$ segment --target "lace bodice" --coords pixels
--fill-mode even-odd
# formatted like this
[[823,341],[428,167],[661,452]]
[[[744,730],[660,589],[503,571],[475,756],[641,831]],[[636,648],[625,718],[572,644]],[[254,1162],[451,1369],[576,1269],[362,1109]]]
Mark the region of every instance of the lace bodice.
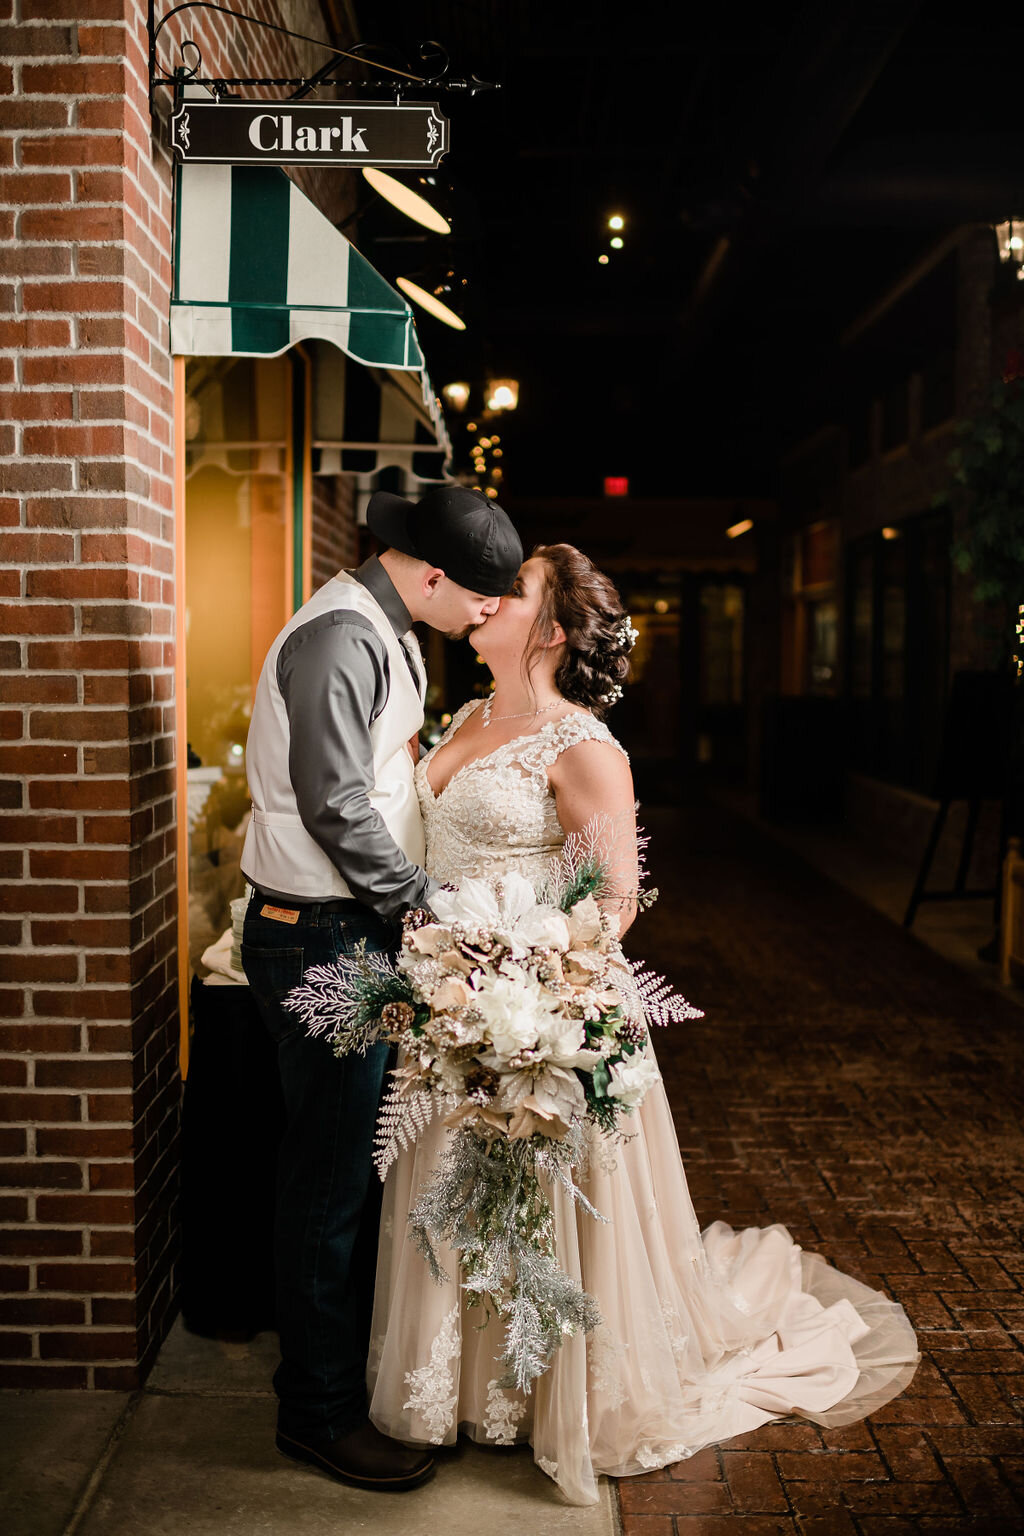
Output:
[[546,723],[540,730],[515,738],[458,770],[436,797],[431,789],[426,772],[435,753],[448,743],[481,701],[475,698],[459,709],[442,739],[418,762],[415,778],[426,834],[426,871],[442,884],[457,884],[462,878],[499,875],[514,869],[532,881],[540,878],[565,840],[548,777],[548,769],[565,750],[587,739],[604,741],[627,754],[606,726],[587,711],[576,711]]

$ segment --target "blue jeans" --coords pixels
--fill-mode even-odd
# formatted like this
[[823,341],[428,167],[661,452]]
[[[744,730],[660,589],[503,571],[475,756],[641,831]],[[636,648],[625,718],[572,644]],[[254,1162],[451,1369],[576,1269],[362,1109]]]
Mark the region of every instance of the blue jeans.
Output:
[[361,941],[371,953],[394,949],[395,927],[357,900],[303,906],[295,925],[259,915],[266,899],[256,894],[247,908],[242,945],[243,965],[261,1016],[276,1044],[287,1122],[279,1156],[275,1229],[276,1301],[282,1360],[273,1380],[279,1400],[278,1429],[293,1437],[336,1438],[352,1429],[367,1415],[366,1372],[374,1288],[381,1188],[372,1160],[373,1137],[390,1050],[384,1043],[338,1060],[322,1037],[309,1037],[295,1016],[280,1006],[286,993],[301,982],[304,970],[354,952]]

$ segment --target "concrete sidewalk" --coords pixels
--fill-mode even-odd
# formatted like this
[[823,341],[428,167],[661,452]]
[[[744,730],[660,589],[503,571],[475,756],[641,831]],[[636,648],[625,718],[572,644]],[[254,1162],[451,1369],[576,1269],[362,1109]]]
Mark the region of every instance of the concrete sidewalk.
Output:
[[587,1510],[567,1506],[525,1449],[483,1449],[464,1442],[440,1454],[437,1476],[423,1488],[402,1496],[360,1492],[287,1461],[273,1445],[276,1404],[270,1383],[277,1360],[276,1336],[264,1333],[251,1343],[214,1342],[191,1335],[177,1322],[143,1391],[136,1393],[0,1392],[0,1528],[5,1536],[223,1536],[324,1536],[363,1532],[381,1536],[520,1536],[524,1533],[616,1536],[619,1528],[614,1492],[602,1479],[600,1504]]

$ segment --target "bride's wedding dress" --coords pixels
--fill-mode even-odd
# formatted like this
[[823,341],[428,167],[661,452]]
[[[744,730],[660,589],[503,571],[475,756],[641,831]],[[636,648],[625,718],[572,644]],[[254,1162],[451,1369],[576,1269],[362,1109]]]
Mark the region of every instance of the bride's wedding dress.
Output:
[[[597,1499],[596,1474],[628,1475],[676,1461],[790,1413],[830,1426],[861,1419],[906,1388],[918,1360],[914,1333],[901,1306],[800,1249],[781,1225],[737,1232],[718,1221],[701,1234],[688,1191],[665,1089],[659,1082],[625,1124],[633,1139],[612,1145],[595,1133],[590,1170],[580,1183],[607,1223],[577,1211],[559,1186],[551,1190],[559,1263],[596,1299],[603,1322],[591,1335],[567,1337],[529,1396],[500,1387],[503,1323],[463,1304],[458,1256],[450,1249],[440,1254],[452,1284],[436,1285],[406,1233],[406,1218],[442,1150],[447,1131],[437,1119],[391,1168],[385,1187],[370,1363],[371,1419],[397,1440],[450,1445],[460,1430],[479,1442],[505,1446],[529,1439],[537,1462],[575,1504]],[[415,776],[427,834],[427,869],[442,884],[516,870],[531,880],[541,875],[564,841],[546,771],[561,753],[587,738],[618,744],[604,725],[582,710],[562,717],[462,767],[435,798],[426,776],[433,752],[421,759]],[[685,1025],[665,1032],[662,1050],[686,1050]],[[435,751],[448,742],[479,701],[460,709]]]

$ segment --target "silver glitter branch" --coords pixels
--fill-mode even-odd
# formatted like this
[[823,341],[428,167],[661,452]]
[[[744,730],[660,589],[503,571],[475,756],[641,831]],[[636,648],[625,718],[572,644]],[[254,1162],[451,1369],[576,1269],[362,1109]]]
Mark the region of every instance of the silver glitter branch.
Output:
[[[554,1215],[537,1177],[540,1150],[529,1141],[489,1140],[477,1131],[465,1128],[453,1134],[437,1171],[410,1215],[410,1233],[438,1283],[449,1279],[438,1258],[435,1245],[445,1243],[458,1250],[467,1275],[463,1283],[470,1305],[490,1306],[505,1323],[504,1361],[509,1371],[500,1384],[524,1391],[547,1367],[564,1334],[588,1333],[601,1322],[596,1303],[558,1264],[554,1256]],[[543,1165],[591,1214],[598,1214],[571,1180],[572,1156],[580,1154],[581,1127],[562,1144],[548,1142],[543,1149]]]

